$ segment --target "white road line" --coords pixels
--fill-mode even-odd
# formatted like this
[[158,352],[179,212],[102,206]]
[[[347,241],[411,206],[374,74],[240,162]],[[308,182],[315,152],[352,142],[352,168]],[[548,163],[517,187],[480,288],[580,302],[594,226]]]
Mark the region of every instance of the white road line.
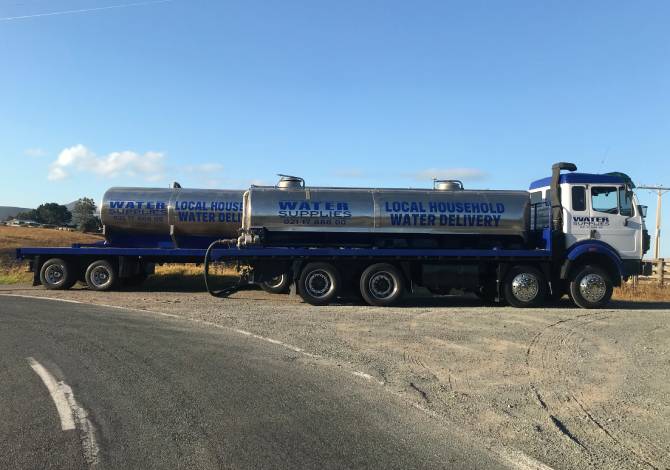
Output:
[[371,375],[364,372],[355,370],[356,371],[351,372],[352,375],[363,378],[368,381],[375,382],[382,386],[386,384],[385,383],[376,379]]
[[49,392],[58,412],[61,423],[61,427],[63,431],[71,430],[75,429],[75,425],[72,411],[64,392],[54,377],[38,362],[33,357],[28,357],[27,359],[31,367],[41,379]]
[[44,299],[76,304],[82,304],[83,302],[67,299],[56,298],[37,296],[26,295],[16,294],[4,293],[0,293],[1,296],[15,297],[33,299],[37,299],[44,300]]
[[520,470],[553,470],[551,467],[529,456],[518,450],[510,448],[503,448],[504,450],[498,452],[499,456],[504,459],[514,468]]
[[88,412],[78,403],[70,386],[63,381],[57,381],[53,375],[41,364],[32,357],[28,357],[27,359],[31,367],[42,380],[50,394],[56,406],[61,422],[61,427],[63,431],[78,430],[83,452],[84,458],[89,466],[95,466],[98,462],[99,447],[95,435],[95,428],[88,417]]
[[216,328],[234,332],[266,342],[277,345],[311,358],[320,358],[321,356],[317,354],[310,353],[299,347],[271,338],[255,334],[247,331],[226,326],[195,318],[191,318],[173,314],[151,310],[142,309],[99,303],[90,303],[52,297],[14,294],[6,294],[0,292],[0,296],[6,296],[42,300],[52,300],[70,303],[96,306],[121,310],[135,311],[146,314],[153,314],[180,320],[187,320]]

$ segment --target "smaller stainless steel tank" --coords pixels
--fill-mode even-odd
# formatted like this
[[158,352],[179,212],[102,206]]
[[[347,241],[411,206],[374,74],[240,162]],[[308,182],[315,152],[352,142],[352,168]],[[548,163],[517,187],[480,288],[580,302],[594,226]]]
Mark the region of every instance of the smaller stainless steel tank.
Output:
[[218,238],[236,238],[241,224],[243,190],[194,189],[182,188],[176,185],[170,189],[119,187],[110,188],[104,195],[101,210],[101,219],[104,226],[107,241],[116,245],[149,247],[156,246],[201,247]]

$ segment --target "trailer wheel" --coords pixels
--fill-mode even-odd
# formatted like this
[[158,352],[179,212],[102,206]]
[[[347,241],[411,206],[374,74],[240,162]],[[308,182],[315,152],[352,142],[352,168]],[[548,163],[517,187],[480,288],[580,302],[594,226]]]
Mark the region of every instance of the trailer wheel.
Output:
[[341,285],[341,279],[338,270],[330,264],[326,263],[309,263],[303,269],[300,276],[298,284],[298,291],[303,300],[309,304],[318,306],[322,305],[326,305],[333,301],[337,296]]
[[504,285],[504,294],[505,298],[510,305],[518,308],[533,307],[541,305],[545,300],[547,289],[547,283],[545,277],[537,268],[530,266],[514,266],[508,273]]
[[77,281],[77,276],[70,264],[62,259],[56,258],[52,258],[44,262],[40,270],[40,281],[45,288],[51,290],[63,290],[71,288]]
[[85,275],[86,282],[89,289],[99,291],[106,291],[112,289],[116,285],[118,278],[116,270],[112,264],[106,260],[98,260],[91,263],[87,269]]
[[577,271],[575,276],[571,280],[569,285],[570,295],[574,303],[578,306],[585,309],[600,308],[606,305],[611,298],[613,290],[613,283],[609,274],[604,270],[596,266],[590,265],[586,265]]
[[274,294],[284,294],[288,292],[291,280],[288,273],[284,273],[271,279],[271,280],[261,282],[260,287],[266,292]]
[[385,263],[380,263],[369,266],[362,274],[360,280],[360,291],[363,298],[369,305],[376,306],[389,306],[398,302],[404,294],[405,288],[405,282],[401,272],[395,266]]

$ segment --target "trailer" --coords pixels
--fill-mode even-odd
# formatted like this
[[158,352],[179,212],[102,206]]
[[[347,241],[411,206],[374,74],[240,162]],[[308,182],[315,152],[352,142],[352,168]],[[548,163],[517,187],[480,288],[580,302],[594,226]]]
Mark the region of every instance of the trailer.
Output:
[[[139,246],[134,242],[120,246],[108,240],[96,245],[74,245],[68,248],[19,248],[16,257],[29,260],[35,283],[51,289],[64,289],[83,279],[92,290],[109,290],[123,279],[132,282],[152,271],[155,263],[204,263],[207,288],[209,263],[223,260],[250,267],[245,283],[263,283],[267,286],[293,286],[305,301],[316,306],[330,304],[347,289],[358,290],[366,303],[376,306],[394,305],[405,293],[421,286],[438,295],[457,289],[473,292],[487,302],[505,302],[516,307],[531,307],[567,295],[581,308],[600,308],[609,302],[613,288],[627,278],[649,269],[641,260],[650,245],[644,222],[645,208],[637,203],[632,181],[625,174],[577,174],[575,164],[556,163],[550,177],[532,182],[527,192],[466,192],[459,181],[438,182],[432,190],[376,190],[368,188],[309,188],[301,178],[283,176],[278,185],[271,187],[251,187],[243,196],[240,237],[215,239],[207,246],[180,246],[168,219],[159,221],[164,237],[157,246]],[[239,288],[237,284],[217,292],[223,296]],[[118,240],[136,240],[123,234]],[[217,232],[210,226],[205,231],[211,235]],[[338,198],[324,196],[338,193]]]

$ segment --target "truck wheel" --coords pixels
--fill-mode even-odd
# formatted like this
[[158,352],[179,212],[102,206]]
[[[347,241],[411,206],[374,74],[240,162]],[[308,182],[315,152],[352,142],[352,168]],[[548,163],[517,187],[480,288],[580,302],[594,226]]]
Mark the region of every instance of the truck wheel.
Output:
[[40,270],[40,281],[45,288],[51,290],[63,290],[71,288],[77,281],[77,276],[69,263],[62,259],[57,258],[53,258],[46,261],[42,266]]
[[260,283],[260,287],[266,292],[274,294],[284,294],[288,292],[291,280],[289,274],[285,273],[275,277],[268,281],[264,281]]
[[106,260],[97,260],[90,264],[86,271],[85,277],[88,288],[92,290],[101,291],[106,291],[111,289],[117,284],[117,274],[113,264]]
[[380,263],[369,266],[362,274],[360,280],[360,291],[363,298],[369,305],[376,306],[389,306],[398,302],[404,294],[405,288],[405,282],[402,273],[393,265],[384,263]]
[[606,305],[611,298],[613,290],[613,284],[609,274],[604,270],[596,266],[586,265],[577,271],[575,276],[571,279],[569,287],[572,300],[579,307],[588,309],[595,308],[600,308]]
[[515,266],[508,272],[504,286],[504,297],[511,306],[522,308],[539,306],[544,302],[547,290],[547,283],[544,275],[537,269],[531,266]]
[[339,273],[335,267],[327,263],[309,263],[303,269],[300,276],[298,284],[298,291],[303,300],[309,304],[319,306],[328,304],[336,298],[341,285],[341,281]]

